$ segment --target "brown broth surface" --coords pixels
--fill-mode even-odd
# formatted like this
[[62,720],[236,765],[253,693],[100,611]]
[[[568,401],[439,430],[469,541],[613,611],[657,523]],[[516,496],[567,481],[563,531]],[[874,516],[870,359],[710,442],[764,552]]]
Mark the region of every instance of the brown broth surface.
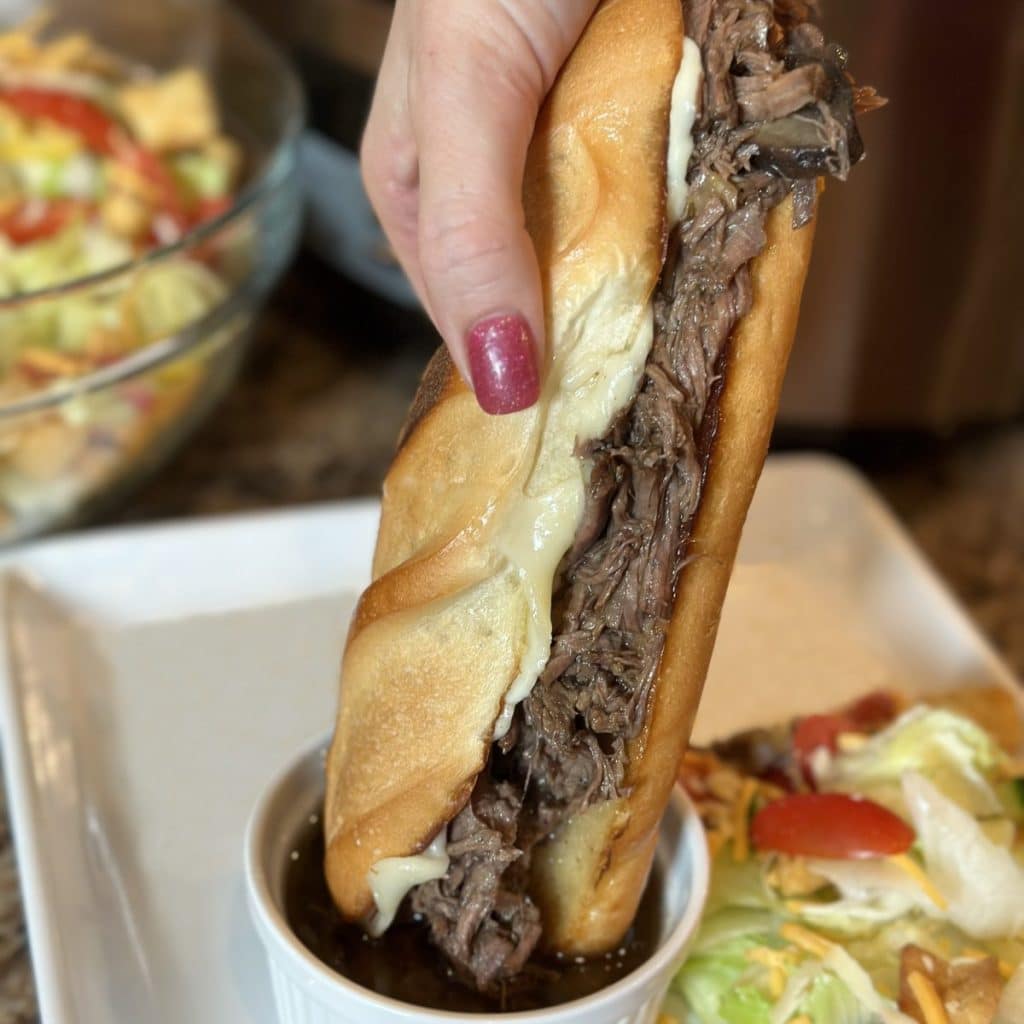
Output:
[[285,911],[287,920],[301,942],[324,964],[352,981],[383,996],[422,1007],[451,1011],[489,1013],[533,1010],[559,1005],[591,994],[629,974],[650,956],[657,942],[660,922],[656,896],[660,884],[654,875],[642,901],[634,924],[618,949],[602,957],[588,960],[559,957],[536,957],[530,961],[520,980],[497,997],[485,996],[460,980],[429,940],[427,926],[408,915],[399,918],[380,939],[369,938],[358,926],[343,921],[330,898],[323,872],[324,842],[318,814],[313,814],[297,839],[285,879]]

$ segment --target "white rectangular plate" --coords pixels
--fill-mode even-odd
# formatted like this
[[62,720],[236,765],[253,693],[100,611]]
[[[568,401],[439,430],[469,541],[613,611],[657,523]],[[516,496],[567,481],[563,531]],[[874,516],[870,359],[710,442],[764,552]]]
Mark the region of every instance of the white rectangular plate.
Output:
[[[260,948],[246,916],[240,870],[245,819],[265,781],[302,744],[329,729],[333,715],[339,652],[357,592],[368,579],[377,509],[368,501],[298,512],[104,533],[47,542],[12,556],[4,610],[8,627],[0,662],[0,732],[43,1019],[50,1024],[273,1024],[272,1002]],[[750,514],[696,731],[698,740],[830,705],[887,682],[919,690],[994,683],[1014,688],[1014,680],[921,560],[895,521],[860,477],[835,461],[813,456],[770,459]]]

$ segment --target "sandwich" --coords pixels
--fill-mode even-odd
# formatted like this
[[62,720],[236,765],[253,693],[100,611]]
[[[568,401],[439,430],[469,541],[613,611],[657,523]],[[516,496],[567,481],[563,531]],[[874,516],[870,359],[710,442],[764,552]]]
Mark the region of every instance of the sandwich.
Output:
[[814,216],[823,177],[844,178],[863,153],[854,114],[878,102],[848,76],[844,51],[826,44],[804,0],[611,0],[600,4],[539,114],[525,172],[524,209],[543,277],[548,345],[540,399],[533,408],[503,417],[486,416],[441,349],[427,368],[386,479],[371,584],[361,596],[345,643],[337,724],[326,765],[325,873],[341,914],[379,935],[400,912],[418,915],[458,974],[485,992],[512,983],[536,949],[588,958],[614,948],[631,925],[651,867],[656,837],[694,718],[742,525],[765,456],[811,251]]
[[712,882],[704,917],[689,957],[672,984],[664,1010],[665,1019],[682,1024],[770,1024],[779,1020],[812,1024],[1009,1024],[1024,1020],[1024,761],[1024,732],[1020,697],[1001,687],[973,686],[916,699],[896,692],[874,692],[830,713],[809,715],[781,725],[752,730],[685,754],[681,777],[704,821],[712,856]]

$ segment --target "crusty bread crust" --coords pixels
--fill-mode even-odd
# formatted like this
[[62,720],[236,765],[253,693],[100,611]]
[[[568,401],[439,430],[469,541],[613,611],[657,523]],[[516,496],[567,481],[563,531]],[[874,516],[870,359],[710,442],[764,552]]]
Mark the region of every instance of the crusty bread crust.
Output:
[[346,645],[338,719],[328,759],[325,811],[326,875],[333,897],[345,916],[360,919],[373,909],[368,872],[382,858],[406,856],[422,850],[464,804],[485,763],[504,698],[521,667],[536,606],[508,552],[510,535],[521,529],[522,497],[536,493],[547,466],[537,452],[556,450],[577,478],[554,480],[560,494],[583,486],[574,430],[562,429],[567,396],[588,385],[578,379],[581,354],[598,341],[612,353],[632,350],[641,336],[663,257],[665,164],[670,96],[682,49],[681,5],[678,0],[605,0],[564,68],[538,120],[527,163],[524,190],[526,218],[542,272],[549,343],[541,399],[534,408],[504,418],[485,415],[443,354],[432,362],[403,434],[401,447],[385,482],[372,583],[359,602]]
[[793,231],[791,202],[787,200],[768,215],[768,246],[752,264],[753,305],[731,339],[706,478],[658,674],[652,689],[644,732],[632,743],[625,783],[628,797],[597,805],[568,824],[554,839],[534,852],[533,893],[542,910],[546,946],[575,955],[594,955],[614,947],[628,928],[640,900],[654,854],[658,829],[693,723],[715,639],[722,605],[746,514],[763,465],[797,321],[800,299],[813,242],[813,225]]

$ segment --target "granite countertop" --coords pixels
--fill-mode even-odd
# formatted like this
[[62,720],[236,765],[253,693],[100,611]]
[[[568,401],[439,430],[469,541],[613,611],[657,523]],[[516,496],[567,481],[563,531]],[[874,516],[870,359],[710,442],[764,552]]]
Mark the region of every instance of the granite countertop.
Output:
[[[303,257],[286,279],[257,328],[252,354],[237,387],[186,448],[108,522],[123,523],[260,509],[334,500],[377,493],[407,406],[435,340],[420,316],[398,310],[346,283],[310,257]],[[946,441],[883,437],[831,440],[838,452],[854,461],[883,493],[935,566],[1009,663],[1024,677],[1024,422],[951,437]],[[0,1024],[34,1024],[37,1020],[17,891],[16,873],[4,814],[0,814]],[[775,447],[792,447],[800,440],[781,434]]]

